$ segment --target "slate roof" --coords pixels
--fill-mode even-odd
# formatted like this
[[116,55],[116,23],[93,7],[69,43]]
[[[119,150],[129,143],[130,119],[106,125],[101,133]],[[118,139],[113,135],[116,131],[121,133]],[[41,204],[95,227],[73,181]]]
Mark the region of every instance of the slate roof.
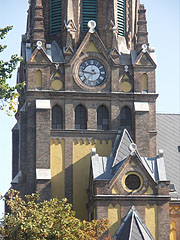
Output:
[[156,121],[157,119],[157,149],[163,149],[164,153],[164,158],[167,175],[167,177],[170,181],[171,183],[175,184],[175,187],[176,191],[174,192],[170,192],[172,199],[177,200],[175,199],[180,199],[180,152],[178,152],[178,146],[180,146],[180,114],[157,114]]
[[153,238],[150,232],[147,227],[143,222],[139,215],[134,206],[132,206],[119,228],[113,237],[113,239],[120,240],[153,240]]
[[[131,152],[129,148],[130,146],[133,142],[126,128],[123,132],[119,132],[114,143],[112,151],[109,157],[106,157],[100,156],[94,152],[93,152],[91,156],[91,160],[93,175],[94,180],[109,180],[113,179],[131,154]],[[149,174],[152,179],[156,182],[159,180],[163,181],[167,180],[163,156],[160,155],[153,158],[151,158],[141,157],[138,151],[136,149],[134,153]]]
[[[52,41],[52,43],[51,44],[47,44],[50,46],[45,49],[45,53],[52,62],[59,63],[63,63],[65,62],[62,50],[59,46],[56,41]],[[32,56],[32,51],[33,53],[32,47],[28,44],[27,44],[24,42],[22,42],[21,47],[22,56],[24,60],[28,61],[31,56]]]

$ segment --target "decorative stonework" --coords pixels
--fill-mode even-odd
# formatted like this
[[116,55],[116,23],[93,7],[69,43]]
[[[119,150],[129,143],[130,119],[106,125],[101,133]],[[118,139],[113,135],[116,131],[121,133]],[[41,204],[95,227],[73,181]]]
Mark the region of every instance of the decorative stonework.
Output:
[[180,206],[170,206],[169,211],[170,211],[170,215],[176,215],[176,214],[180,215]]

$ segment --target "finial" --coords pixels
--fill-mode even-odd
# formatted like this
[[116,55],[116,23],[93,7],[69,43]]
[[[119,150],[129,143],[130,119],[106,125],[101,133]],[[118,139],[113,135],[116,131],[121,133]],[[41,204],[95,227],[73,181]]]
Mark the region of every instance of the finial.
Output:
[[135,155],[135,151],[137,151],[137,145],[135,143],[131,143],[129,147],[130,153],[132,156]]
[[42,49],[42,42],[41,41],[37,41],[36,46],[37,44],[37,48],[38,50]]
[[58,71],[59,65],[60,64],[55,64],[56,71],[57,69]]
[[[112,31],[114,32],[112,33],[116,33],[118,30],[117,26],[116,26],[112,20],[111,19],[108,29]],[[107,28],[106,26],[105,31]]]
[[115,25],[112,29],[113,33],[116,33],[118,30],[116,26]]
[[124,66],[125,72],[128,72],[129,68],[128,65],[126,65]]
[[143,53],[146,53],[147,51],[147,46],[148,45],[144,44],[143,43],[142,48]]
[[164,156],[163,149],[159,149],[159,153],[158,151],[159,155],[159,157],[162,158]]
[[95,31],[96,26],[96,22],[94,20],[90,20],[88,23],[89,31],[90,33],[94,33]]
[[75,24],[73,20],[71,19],[67,21],[65,19],[64,22],[65,27],[69,33],[70,32],[72,31],[75,32],[76,30],[77,29]]

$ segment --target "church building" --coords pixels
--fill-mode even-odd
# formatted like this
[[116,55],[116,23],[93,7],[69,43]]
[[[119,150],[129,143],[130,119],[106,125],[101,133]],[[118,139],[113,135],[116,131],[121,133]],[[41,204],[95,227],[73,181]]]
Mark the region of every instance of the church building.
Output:
[[[12,188],[19,190],[22,195],[39,191],[42,200],[58,197],[60,199],[66,197],[72,204],[78,218],[88,220],[106,218],[110,221],[109,233],[117,240],[180,240],[180,168],[178,177],[173,180],[172,167],[167,167],[167,161],[175,161],[178,157],[172,154],[166,159],[161,149],[164,143],[163,138],[164,131],[161,124],[164,119],[159,116],[158,123],[162,134],[159,139],[157,148],[156,105],[157,96],[155,71],[156,67],[156,61],[155,50],[149,45],[146,16],[146,10],[140,0],[29,0],[29,4],[26,33],[22,36],[21,51],[22,61],[18,70],[17,83],[25,81],[26,85],[20,94],[18,111],[16,115],[17,122],[12,131],[13,147],[12,170]],[[171,169],[170,175],[167,169]]]

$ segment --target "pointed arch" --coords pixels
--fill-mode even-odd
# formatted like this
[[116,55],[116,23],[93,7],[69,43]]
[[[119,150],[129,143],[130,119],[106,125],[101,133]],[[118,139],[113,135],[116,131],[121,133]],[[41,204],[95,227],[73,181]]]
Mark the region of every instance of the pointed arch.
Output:
[[109,112],[107,108],[108,107],[106,107],[103,105],[101,105],[97,110],[97,129],[100,130],[109,130]]
[[85,107],[81,105],[78,105],[75,109],[75,129],[87,129],[87,111]]
[[82,0],[82,30],[84,31],[88,31],[88,27],[87,25],[90,20],[95,20],[93,21],[97,22],[97,0]]
[[118,31],[118,35],[123,36],[125,36],[126,26],[126,1],[124,0],[117,0],[117,19]]
[[52,129],[63,129],[63,113],[61,107],[60,107],[57,105],[55,105],[52,109]]
[[145,72],[143,75],[142,73],[141,80],[141,91],[144,92],[148,92],[148,76]]
[[37,70],[36,72],[35,79],[35,85],[36,89],[42,90],[40,89],[42,89],[42,74],[41,70]]
[[50,0],[50,32],[53,34],[55,34],[61,31],[62,27],[62,0]]
[[133,130],[132,129],[132,115],[131,110],[127,107],[126,106],[122,108],[120,114],[120,127],[121,129],[125,129],[125,128],[129,131]]

